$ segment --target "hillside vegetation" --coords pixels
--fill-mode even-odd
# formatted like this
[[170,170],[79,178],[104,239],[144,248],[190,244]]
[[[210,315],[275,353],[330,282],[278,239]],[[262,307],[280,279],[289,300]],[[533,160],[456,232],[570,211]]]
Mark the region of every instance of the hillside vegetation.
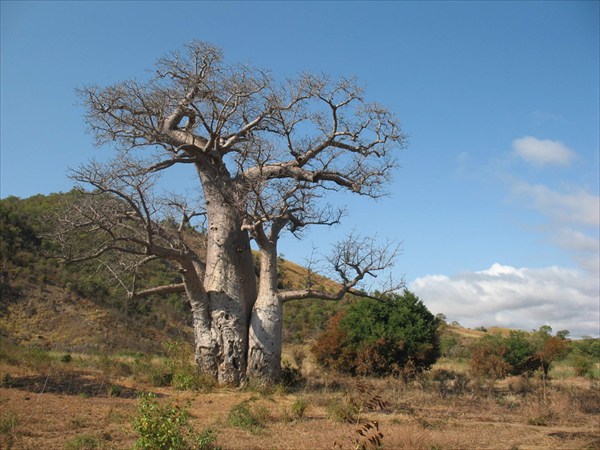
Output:
[[[58,258],[50,239],[44,238],[53,234],[53,216],[78,194],[73,191],[68,193],[35,196],[27,199],[12,197],[0,200],[1,258],[0,293],[0,332],[3,337],[23,344],[65,349],[73,351],[95,349],[117,349],[161,352],[161,342],[168,338],[191,339],[191,324],[188,305],[184,295],[174,294],[134,299],[128,298],[119,280],[101,260],[69,265]],[[342,304],[318,300],[291,301],[285,305],[285,341],[301,342],[308,337],[314,337]],[[145,266],[144,272],[138,278],[139,288],[180,282],[179,275],[174,268],[164,262],[156,261]],[[297,288],[305,285],[308,274],[306,269],[292,262],[280,259],[280,287]],[[339,285],[317,274],[311,274],[312,283],[329,290],[335,290]],[[203,233],[190,230],[200,247],[203,242]]]
[[[431,369],[400,377],[352,377],[318,365],[311,349],[331,319],[358,300],[349,295],[337,303],[320,300],[292,301],[284,305],[284,361],[282,385],[264,389],[249,385],[240,390],[220,388],[197,372],[192,360],[190,310],[183,297],[174,294],[130,300],[120,282],[100,261],[70,265],[52,257],[54,248],[44,236],[53,234],[52,215],[78,193],[72,192],[24,199],[10,198],[0,200],[1,259],[0,346],[0,448],[38,449],[179,448],[213,449],[311,448],[367,449],[384,448],[412,450],[494,448],[519,449],[563,448],[576,449],[600,448],[599,339],[568,340],[562,331],[553,336],[548,328],[528,333],[496,328],[471,330],[439,319],[440,358]],[[280,287],[300,287],[309,275],[313,282],[334,290],[335,283],[283,258],[280,262]],[[178,274],[169,265],[157,262],[147,267],[141,287],[178,282]],[[531,351],[553,357],[548,372],[525,370]],[[202,232],[190,230],[199,247],[203,244]]]
[[[0,200],[0,294],[0,333],[3,337],[19,343],[73,351],[99,349],[162,352],[161,342],[170,339],[181,339],[191,341],[189,307],[183,295],[173,294],[135,299],[128,298],[120,282],[101,260],[69,265],[58,258],[50,240],[45,237],[52,236],[54,223],[52,217],[79,194],[75,190],[67,193],[34,196],[26,199],[11,197]],[[289,344],[299,344],[315,338],[324,330],[329,319],[356,299],[349,295],[339,302],[314,299],[290,301],[284,305],[284,341]],[[508,335],[511,330],[496,328],[470,330],[457,325],[446,324],[442,329],[442,346],[447,357],[460,352],[473,340],[488,334]],[[298,288],[305,285],[309,276],[313,284],[332,291],[337,290],[338,284],[280,257],[279,266],[280,288]],[[156,261],[147,265],[138,282],[140,288],[179,282],[179,274],[165,262]],[[191,230],[199,248],[204,244],[202,232]]]

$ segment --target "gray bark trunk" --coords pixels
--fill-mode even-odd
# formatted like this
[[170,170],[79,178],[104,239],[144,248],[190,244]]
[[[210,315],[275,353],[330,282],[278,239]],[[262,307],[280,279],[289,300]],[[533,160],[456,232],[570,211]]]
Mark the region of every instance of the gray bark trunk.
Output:
[[211,337],[214,341],[215,346],[218,383],[226,385],[239,385],[245,378],[247,364],[248,330],[250,314],[256,298],[256,282],[248,232],[242,231],[242,216],[236,207],[236,197],[239,193],[214,174],[204,174],[200,172],[203,183],[209,221],[208,225],[206,267],[204,286],[209,299]]
[[263,384],[270,384],[275,383],[279,380],[281,371],[282,328],[282,306],[277,293],[277,262],[276,247],[272,245],[261,249],[261,266],[258,297],[251,314],[249,337],[248,368],[248,377]]
[[217,352],[217,342],[213,335],[211,328],[211,322],[209,306],[209,299],[202,283],[203,271],[195,264],[191,264],[183,268],[183,278],[187,296],[190,302],[192,313],[194,338],[195,340],[195,360],[200,372],[210,375],[214,379],[218,379]]

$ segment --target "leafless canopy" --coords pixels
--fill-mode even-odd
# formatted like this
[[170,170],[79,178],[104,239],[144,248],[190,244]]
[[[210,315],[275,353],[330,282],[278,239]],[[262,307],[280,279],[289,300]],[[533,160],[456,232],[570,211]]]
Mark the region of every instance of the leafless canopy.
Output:
[[[153,189],[155,175],[177,164],[191,165],[197,172],[208,201],[207,183],[218,187],[223,202],[235,207],[243,219],[241,227],[260,243],[276,240],[284,227],[296,234],[310,224],[336,224],[346,211],[342,208],[334,208],[319,200],[327,190],[344,190],[376,198],[385,194],[385,186],[396,163],[394,152],[406,143],[395,116],[381,105],[365,101],[362,91],[354,79],[342,78],[336,80],[324,75],[304,74],[297,78],[277,83],[269,72],[247,65],[225,65],[221,50],[203,42],[190,42],[181,53],[174,52],[159,59],[147,79],[125,81],[108,87],[86,86],[78,91],[86,111],[86,122],[97,144],[116,144],[120,154],[110,165],[92,163],[73,173],[74,179],[93,188],[99,193],[113,196],[112,204],[103,212],[90,205],[77,211],[78,219],[70,224],[102,232],[94,255],[110,250],[120,250],[145,257],[154,256],[179,261],[190,254],[181,235],[183,229],[200,211],[192,209],[184,198],[158,198]],[[350,257],[346,266],[338,261],[336,268],[339,274],[352,266]],[[203,197],[199,190],[195,203]]]
[[[389,241],[383,244],[378,244],[375,238],[362,236],[354,233],[334,244],[327,258],[327,262],[332,271],[331,278],[339,281],[339,289],[334,292],[324,292],[310,287],[306,289],[282,292],[279,296],[283,302],[291,300],[307,298],[318,298],[328,300],[339,300],[347,293],[352,293],[364,297],[378,298],[388,293],[404,288],[404,280],[393,280],[388,271],[394,264],[401,250],[400,244]],[[373,289],[359,289],[366,277],[376,278],[382,274],[390,278],[376,283],[378,295],[369,294]]]
[[246,65],[224,65],[220,50],[204,43],[193,42],[186,47],[184,54],[174,53],[158,60],[153,77],[146,81],[129,80],[106,88],[91,86],[78,90],[87,111],[87,123],[98,144],[117,142],[124,153],[139,147],[153,146],[163,150],[154,154],[154,160],[146,169],[150,171],[162,170],[175,164],[190,163],[225,173],[242,187],[273,179],[293,179],[310,183],[319,183],[331,189],[346,188],[363,195],[380,196],[395,162],[391,150],[404,146],[405,139],[394,116],[382,106],[364,101],[361,90],[352,79],[331,80],[328,76],[305,75],[282,83],[275,83],[268,73]]

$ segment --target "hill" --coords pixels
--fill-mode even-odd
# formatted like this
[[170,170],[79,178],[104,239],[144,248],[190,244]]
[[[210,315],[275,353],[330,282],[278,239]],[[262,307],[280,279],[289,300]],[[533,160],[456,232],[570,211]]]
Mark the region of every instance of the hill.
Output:
[[[160,352],[162,343],[169,339],[191,339],[191,327],[189,307],[185,298],[177,294],[129,299],[109,271],[92,261],[71,266],[49,256],[53,251],[51,241],[41,236],[52,234],[53,221],[48,219],[79,193],[73,192],[34,196],[26,199],[11,197],[0,200],[1,261],[0,272],[0,337],[19,343],[73,351],[82,350],[118,350],[152,352]],[[289,343],[305,343],[307,339],[315,338],[333,315],[354,298],[348,296],[339,302],[313,299],[292,301],[284,304],[284,342]],[[179,273],[167,263],[156,261],[145,269],[140,288],[179,282]],[[279,259],[280,286],[284,288],[297,288],[305,286],[309,273],[306,268],[287,260]],[[482,331],[447,325],[444,329],[444,340],[449,348],[465,344],[486,334]],[[311,272],[312,283],[332,292],[338,288],[338,284],[327,278]],[[197,232],[193,237],[196,246],[201,247],[204,243],[202,234]],[[487,332],[508,335],[511,330],[490,328]]]
[[[159,352],[164,341],[175,338],[191,339],[191,326],[188,303],[184,297],[174,294],[130,300],[111,274],[96,262],[67,264],[50,256],[53,252],[52,242],[44,237],[53,233],[53,221],[48,219],[76,197],[78,192],[73,192],[34,196],[26,199],[11,197],[0,200],[1,259],[0,274],[0,337],[19,343],[73,351],[111,349]],[[300,341],[316,335],[343,303],[309,299],[285,304],[286,340]],[[146,268],[140,288],[179,282],[179,273],[169,264],[157,261]],[[307,269],[290,261],[280,259],[280,286],[287,288],[303,288],[308,277]],[[318,274],[311,274],[312,282],[329,291],[337,290],[338,284]],[[203,236],[199,232],[194,237],[198,246],[203,246]]]
[[[394,377],[355,379],[321,370],[305,351],[332,315],[353,300],[350,296],[337,303],[320,300],[291,301],[284,305],[285,360],[296,363],[289,372],[300,369],[291,386],[260,390],[250,384],[245,390],[217,388],[197,374],[190,359],[191,349],[178,342],[162,347],[172,339],[192,340],[188,305],[183,297],[172,295],[135,300],[128,299],[109,273],[94,263],[67,265],[47,256],[52,244],[39,236],[53,231],[48,216],[75,193],[25,198],[0,199],[0,339],[0,448],[132,448],[140,437],[140,422],[150,420],[156,433],[173,430],[164,424],[174,424],[172,412],[187,412],[195,432],[205,440],[202,448],[342,448],[341,442],[358,449],[360,432],[383,430],[385,448],[427,449],[438,448],[496,448],[499,441],[509,448],[598,448],[598,423],[600,404],[597,387],[600,340],[590,340],[566,363],[557,364],[552,383],[531,377],[485,382],[470,375],[467,361],[473,341],[489,334],[509,335],[510,329],[472,330],[449,324],[442,325],[441,344],[443,357],[431,371],[421,374],[412,382]],[[280,285],[291,288],[301,286],[308,276],[307,269],[288,261],[280,260]],[[178,273],[166,264],[150,265],[144,275],[149,284],[176,281]],[[133,398],[143,392],[153,392],[158,403],[152,414]],[[336,289],[335,282],[316,275],[312,280],[328,289]],[[577,375],[582,361],[588,365],[588,380]],[[217,439],[217,446],[212,447],[208,438]],[[203,245],[199,234],[196,244]]]

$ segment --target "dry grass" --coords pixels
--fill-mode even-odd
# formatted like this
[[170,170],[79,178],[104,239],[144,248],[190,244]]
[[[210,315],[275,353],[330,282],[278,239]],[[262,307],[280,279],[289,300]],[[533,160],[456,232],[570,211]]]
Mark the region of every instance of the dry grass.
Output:
[[[106,386],[106,374],[92,368],[62,368],[61,379],[54,379],[52,373],[32,375],[32,368],[13,364],[3,366],[4,378],[11,382],[0,389],[0,448],[39,449],[86,448],[81,445],[120,449],[132,448],[137,437],[132,425],[137,409],[136,393],[149,390],[157,394],[160,401],[189,405],[192,425],[199,432],[209,427],[217,433],[217,444],[224,449],[311,449],[354,448],[361,442],[360,430],[372,432],[376,423],[385,449],[577,449],[600,448],[600,394],[597,386],[584,379],[557,380],[548,384],[535,380],[509,379],[499,384],[493,395],[478,394],[470,388],[458,394],[450,390],[443,397],[433,375],[428,375],[406,384],[396,379],[370,379],[358,384],[355,379],[314,371],[306,383],[292,392],[280,388],[265,391],[219,389],[206,393],[152,387],[138,382],[133,376],[121,376],[108,380],[113,385],[118,385],[121,396],[110,396]],[[258,425],[246,427],[230,420],[231,411],[243,403]],[[344,421],[332,414],[332,403],[346,407],[352,414]]]

